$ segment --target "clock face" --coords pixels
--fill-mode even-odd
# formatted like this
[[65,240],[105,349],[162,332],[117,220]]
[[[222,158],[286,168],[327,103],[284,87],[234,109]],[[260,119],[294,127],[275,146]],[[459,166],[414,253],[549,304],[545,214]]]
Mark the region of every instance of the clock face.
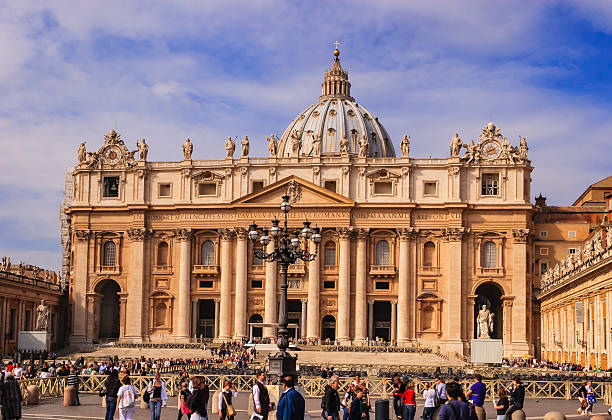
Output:
[[114,147],[110,147],[112,148],[107,149],[105,155],[107,162],[111,164],[115,164],[120,160],[121,156],[121,152],[118,148]]
[[486,141],[482,146],[482,153],[485,158],[490,159],[494,159],[498,157],[501,151],[500,145],[496,142],[492,141]]

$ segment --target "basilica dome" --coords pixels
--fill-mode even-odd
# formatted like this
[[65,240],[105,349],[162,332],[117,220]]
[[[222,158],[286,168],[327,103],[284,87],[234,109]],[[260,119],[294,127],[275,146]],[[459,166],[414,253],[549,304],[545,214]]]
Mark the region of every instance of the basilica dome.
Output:
[[350,155],[356,155],[367,140],[367,157],[395,157],[395,151],[389,135],[376,116],[361,105],[356,103],[354,98],[350,96],[350,84],[348,80],[348,72],[341,67],[339,59],[339,50],[334,50],[335,57],[331,69],[325,72],[325,76],[322,85],[322,94],[317,101],[296,117],[289,125],[282,135],[279,142],[278,157],[314,156],[323,155],[328,156],[341,155],[343,150]]

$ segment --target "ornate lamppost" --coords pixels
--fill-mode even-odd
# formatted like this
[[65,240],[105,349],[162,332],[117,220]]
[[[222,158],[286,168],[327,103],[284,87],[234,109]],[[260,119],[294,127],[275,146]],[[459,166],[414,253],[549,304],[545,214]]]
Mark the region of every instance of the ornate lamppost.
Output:
[[[288,213],[292,208],[289,195],[283,195],[280,208],[284,218],[282,227],[279,220],[275,219],[271,221],[272,225],[270,228],[260,228],[254,223],[250,226],[249,237],[253,244],[253,250],[255,257],[270,262],[276,262],[280,263],[281,282],[280,289],[281,293],[279,305],[277,343],[279,351],[274,355],[269,355],[269,374],[278,376],[297,375],[296,366],[297,356],[291,356],[287,351],[289,344],[289,339],[287,305],[287,274],[289,265],[294,264],[298,261],[311,261],[316,259],[318,247],[321,241],[320,229],[318,227],[310,228],[310,221],[304,221],[301,231],[297,229],[291,232],[288,226]],[[266,247],[272,240],[274,244],[274,250],[268,254]],[[310,253],[309,246],[310,239],[315,245],[314,253]],[[257,249],[257,239],[263,248]]]

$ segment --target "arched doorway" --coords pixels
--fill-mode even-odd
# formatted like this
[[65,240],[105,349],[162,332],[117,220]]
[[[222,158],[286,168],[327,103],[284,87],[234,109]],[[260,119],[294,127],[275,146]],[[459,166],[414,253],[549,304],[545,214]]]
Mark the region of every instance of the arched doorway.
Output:
[[336,320],[334,316],[330,315],[325,315],[322,320],[322,332],[321,336],[322,340],[326,340],[335,341],[336,335]]
[[96,292],[102,295],[100,302],[100,317],[98,338],[102,339],[118,339],[120,334],[120,305],[119,292],[122,290],[116,281],[109,279],[105,279],[96,286]]
[[258,339],[263,337],[263,327],[260,325],[263,323],[263,317],[259,314],[254,314],[249,318],[250,338],[258,338]]
[[475,293],[477,296],[475,300],[474,311],[474,319],[473,323],[474,331],[474,338],[477,338],[477,333],[478,329],[476,320],[479,312],[482,306],[485,305],[489,311],[494,314],[493,325],[493,332],[489,334],[492,339],[503,339],[503,310],[502,301],[503,291],[494,283],[488,282],[482,284],[476,289]]

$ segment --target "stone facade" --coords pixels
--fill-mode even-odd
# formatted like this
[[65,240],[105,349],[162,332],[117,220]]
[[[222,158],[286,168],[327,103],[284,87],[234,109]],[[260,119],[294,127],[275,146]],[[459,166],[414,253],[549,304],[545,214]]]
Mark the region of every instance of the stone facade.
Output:
[[117,338],[128,341],[183,341],[198,337],[225,340],[261,335],[272,338],[277,317],[278,281],[277,264],[255,260],[247,234],[249,224],[267,225],[280,214],[280,197],[288,192],[293,200],[288,222],[297,229],[306,218],[323,231],[317,260],[289,268],[289,320],[297,337],[358,342],[378,336],[404,345],[417,340],[439,346],[445,350],[467,354],[474,334],[474,305],[489,304],[496,315],[493,337],[503,339],[504,354],[519,356],[533,352],[532,278],[530,257],[533,207],[530,201],[530,176],[532,169],[524,139],[514,148],[492,122],[483,128],[478,143],[463,144],[457,135],[451,142],[451,157],[422,159],[409,157],[409,137],[401,141],[402,157],[395,157],[394,146],[379,121],[353,102],[347,73],[341,69],[337,55],[331,70],[326,73],[320,100],[292,122],[280,141],[268,138],[270,157],[252,158],[243,147],[240,158],[233,158],[235,141],[228,139],[225,160],[191,160],[192,151],[197,154],[197,143],[185,142],[183,162],[148,162],[126,148],[120,135],[111,130],[98,152],[87,153],[83,144],[71,179],[74,195],[65,207],[71,231],[70,297],[73,310],[72,341],[87,342]]

